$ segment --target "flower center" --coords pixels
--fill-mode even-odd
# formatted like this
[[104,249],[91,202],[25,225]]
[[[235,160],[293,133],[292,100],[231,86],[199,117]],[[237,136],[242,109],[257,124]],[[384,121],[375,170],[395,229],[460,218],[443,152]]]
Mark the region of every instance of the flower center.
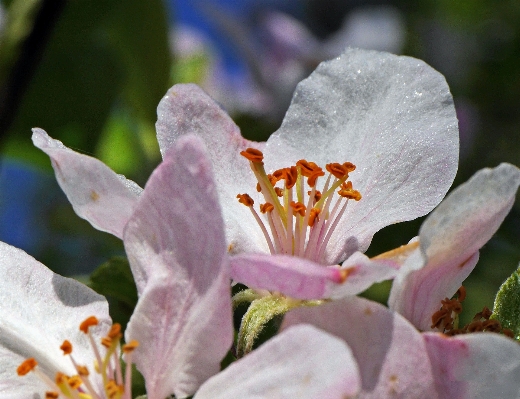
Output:
[[455,297],[451,299],[446,298],[441,301],[441,308],[433,314],[431,328],[436,328],[441,332],[449,336],[485,331],[488,332],[501,333],[513,339],[513,334],[512,330],[502,327],[499,321],[494,319],[490,319],[492,313],[489,308],[485,307],[473,317],[472,321],[461,328],[458,328],[458,317],[462,311],[462,303],[466,296],[466,290],[464,286],[461,286],[455,295]]
[[237,194],[238,201],[249,208],[262,231],[272,254],[288,254],[302,257],[322,263],[326,246],[339,221],[345,212],[349,200],[359,201],[361,197],[359,191],[353,189],[352,182],[348,181],[349,173],[355,170],[356,166],[350,162],[326,164],[326,169],[329,173],[321,192],[316,188],[319,178],[325,176],[323,169],[313,162],[300,160],[295,165],[277,170],[270,174],[265,173],[262,152],[253,148],[249,148],[239,153],[250,161],[251,168],[258,182],[256,188],[263,196],[266,202],[260,205],[258,210],[265,216],[262,218],[254,208],[254,200],[247,194]]
[[[96,373],[101,375],[103,383],[103,389],[102,393],[93,384],[90,378],[90,371],[87,366],[78,364],[72,354],[74,346],[66,339],[60,347],[64,355],[69,357],[77,373],[76,375],[71,376],[58,372],[55,377],[54,381],[37,368],[38,362],[33,358],[26,359],[17,369],[17,374],[22,377],[32,371],[51,389],[45,393],[45,399],[71,398],[76,399],[131,399],[131,359],[133,350],[138,346],[138,342],[134,340],[121,347],[120,342],[122,337],[120,324],[115,323],[100,343],[105,348],[103,357],[101,349],[94,340],[89,328],[98,324],[98,318],[91,316],[81,323],[79,329],[88,336],[95,358],[93,369]],[[120,359],[121,352],[125,354],[125,376],[123,376]]]

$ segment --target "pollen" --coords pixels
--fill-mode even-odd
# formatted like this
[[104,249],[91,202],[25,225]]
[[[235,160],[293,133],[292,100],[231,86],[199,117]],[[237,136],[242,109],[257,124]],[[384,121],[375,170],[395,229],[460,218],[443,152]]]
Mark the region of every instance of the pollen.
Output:
[[98,320],[95,316],[91,316],[89,317],[81,323],[79,329],[86,334],[88,333],[88,331],[89,327],[94,326],[98,324]]
[[449,336],[471,333],[484,332],[501,333],[513,339],[513,334],[511,330],[502,327],[498,320],[490,319],[492,313],[489,308],[485,307],[473,317],[472,321],[461,328],[458,327],[458,317],[462,310],[462,302],[466,297],[466,290],[462,285],[452,299],[445,298],[441,303],[441,308],[433,314],[431,328],[435,328],[439,330],[443,333]]
[[256,163],[262,163],[263,165],[263,153],[259,150],[252,148],[247,148],[246,150],[241,152],[240,154],[250,161]]
[[314,162],[302,159],[292,165],[267,173],[264,168],[262,151],[252,148],[248,148],[240,153],[250,161],[250,166],[257,180],[256,190],[265,202],[259,206],[259,213],[255,208],[255,200],[246,193],[237,195],[238,201],[249,208],[264,236],[271,254],[286,254],[303,257],[320,263],[324,261],[326,246],[333,233],[344,214],[349,201],[360,201],[362,197],[361,193],[353,188],[353,184],[349,180],[349,174],[357,168],[351,162],[337,163],[330,163],[325,166],[328,176],[324,170]]
[[67,355],[71,353],[73,348],[71,343],[67,340],[65,340],[61,346],[60,347],[60,348],[63,352],[64,355]]
[[26,360],[17,368],[17,373],[19,376],[23,376],[27,374],[31,371],[36,367],[38,363],[37,362],[34,358],[30,358]]

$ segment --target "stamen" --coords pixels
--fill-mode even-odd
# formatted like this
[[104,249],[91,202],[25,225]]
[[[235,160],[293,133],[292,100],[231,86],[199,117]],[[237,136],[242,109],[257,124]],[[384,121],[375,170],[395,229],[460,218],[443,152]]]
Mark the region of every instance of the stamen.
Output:
[[60,347],[60,348],[63,352],[64,355],[67,355],[71,353],[72,351],[72,344],[67,340],[65,340],[61,346]]
[[431,328],[436,328],[445,334],[450,336],[462,334],[481,332],[487,332],[500,333],[513,338],[513,334],[511,330],[502,327],[499,321],[490,319],[492,312],[486,307],[475,315],[470,323],[461,328],[457,328],[458,316],[462,311],[462,307],[461,303],[466,297],[466,289],[462,285],[455,294],[456,298],[450,299],[446,298],[441,301],[441,308],[432,315],[432,323]]
[[[304,257],[318,262],[322,261],[327,243],[344,213],[346,204],[342,202],[344,198],[358,201],[362,198],[360,193],[352,187],[352,182],[348,181],[349,173],[355,170],[356,166],[349,162],[327,164],[326,168],[329,174],[321,191],[317,190],[318,179],[326,174],[316,163],[301,159],[294,165],[276,170],[268,175],[264,169],[262,152],[256,149],[249,148],[240,153],[248,160],[257,180],[256,188],[264,197],[265,203],[260,205],[260,211],[267,218],[268,224],[264,223],[254,209],[254,201],[246,194],[237,195],[239,202],[249,207],[261,229],[272,253],[288,254]],[[305,182],[311,190],[305,190]],[[278,183],[283,180],[283,187]],[[306,192],[309,198],[304,198]]]
[[21,363],[20,365],[17,369],[17,373],[19,376],[23,376],[27,374],[31,371],[36,367],[38,363],[37,362],[34,358],[30,358]]
[[254,200],[247,194],[238,194],[236,198],[238,198],[239,202],[249,207],[254,205]]
[[263,164],[263,153],[259,150],[252,148],[248,148],[244,151],[240,152],[240,154],[252,162],[259,163]]
[[81,323],[79,329],[85,333],[86,335],[88,332],[89,327],[94,326],[98,324],[98,320],[95,316],[91,316],[89,317]]
[[121,326],[117,323],[113,324],[107,334],[102,340],[107,346],[106,353],[102,361],[97,346],[92,338],[89,328],[98,324],[97,318],[91,316],[80,324],[80,330],[88,335],[97,360],[93,363],[96,369],[103,379],[104,393],[98,393],[89,379],[90,372],[86,366],[78,365],[72,356],[73,346],[69,340],[64,340],[60,347],[64,355],[68,355],[78,374],[70,376],[58,371],[53,380],[37,368],[38,362],[33,358],[26,359],[17,369],[17,374],[22,377],[31,371],[51,389],[45,392],[45,399],[56,399],[62,397],[74,399],[131,399],[131,389],[132,353],[139,344],[134,339],[122,347],[126,363],[124,380],[122,374],[120,358],[120,346],[119,342],[122,337]]

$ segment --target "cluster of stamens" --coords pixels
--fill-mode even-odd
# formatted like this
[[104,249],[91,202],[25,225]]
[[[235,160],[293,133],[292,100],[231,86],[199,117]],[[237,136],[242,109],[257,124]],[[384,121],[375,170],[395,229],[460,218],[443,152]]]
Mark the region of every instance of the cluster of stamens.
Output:
[[[255,201],[247,194],[237,194],[240,203],[248,206],[263,232],[271,253],[288,254],[307,258],[321,263],[327,243],[345,211],[349,200],[359,201],[361,197],[359,191],[353,189],[352,182],[348,181],[349,173],[355,170],[355,165],[349,162],[327,164],[326,169],[329,173],[321,192],[316,187],[319,178],[325,176],[323,169],[313,162],[301,160],[291,167],[279,169],[270,174],[265,173],[262,152],[253,148],[249,148],[239,153],[250,161],[250,166],[258,181],[256,189],[262,194],[266,202],[259,206],[260,213],[264,214],[267,220],[267,226],[253,206]],[[333,198],[338,199],[333,205]]]
[[[95,357],[94,371],[101,375],[104,387],[102,393],[95,387],[90,377],[91,373],[87,366],[78,364],[72,354],[74,346],[66,339],[60,347],[64,355],[69,357],[77,373],[71,376],[58,372],[55,377],[54,381],[47,375],[37,368],[38,363],[33,357],[26,360],[17,368],[17,374],[22,377],[31,371],[50,388],[45,394],[45,399],[71,398],[76,399],[131,399],[131,375],[132,353],[139,343],[135,340],[121,346],[120,341],[122,337],[120,324],[115,323],[106,336],[102,338],[101,345],[105,348],[103,357],[89,329],[98,324],[98,318],[91,316],[81,323],[79,329],[87,335],[92,347]],[[120,356],[121,352],[125,354],[125,377],[121,367]]]
[[466,296],[466,290],[462,285],[455,295],[455,297],[451,299],[446,298],[441,301],[441,308],[433,314],[431,328],[436,328],[445,334],[449,336],[478,332],[488,332],[501,333],[512,338],[514,335],[512,330],[502,327],[499,321],[495,319],[490,319],[492,312],[486,307],[475,315],[470,323],[461,328],[458,328],[458,317],[462,311],[462,303]]

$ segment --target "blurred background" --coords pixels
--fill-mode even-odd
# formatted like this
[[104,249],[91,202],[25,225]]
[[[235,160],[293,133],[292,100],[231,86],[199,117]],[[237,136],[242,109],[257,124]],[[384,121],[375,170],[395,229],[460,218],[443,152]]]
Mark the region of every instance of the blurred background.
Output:
[[[125,255],[121,242],[109,234],[98,232],[75,214],[55,181],[48,157],[31,145],[31,128],[37,126],[76,150],[96,157],[141,185],[160,160],[154,129],[157,102],[171,85],[181,82],[197,82],[230,113],[248,139],[265,140],[281,123],[296,83],[306,77],[321,61],[336,56],[347,46],[375,49],[421,58],[445,75],[453,94],[459,120],[461,143],[460,164],[455,186],[463,182],[479,169],[506,161],[520,166],[520,2],[514,0],[388,0],[192,0],[2,0],[0,12],[0,240],[23,249],[54,270],[68,276],[85,276],[113,255]],[[520,204],[516,204],[497,235],[483,248],[479,264],[468,281],[467,313],[469,318],[485,305],[492,307],[495,292],[504,279],[514,271],[520,260]],[[417,234],[421,219],[387,228],[376,235],[368,255],[374,255],[403,244]],[[370,295],[384,301],[386,285],[373,290]]]

